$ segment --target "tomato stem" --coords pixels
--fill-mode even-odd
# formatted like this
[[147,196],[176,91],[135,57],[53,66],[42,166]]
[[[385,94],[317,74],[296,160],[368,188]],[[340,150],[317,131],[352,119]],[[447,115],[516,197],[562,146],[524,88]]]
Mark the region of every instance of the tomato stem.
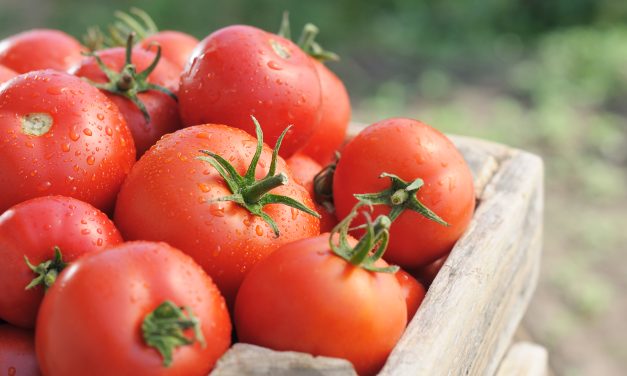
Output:
[[340,158],[340,153],[336,151],[335,156],[335,160],[325,167],[314,176],[313,181],[314,200],[320,205],[321,205],[330,213],[334,213],[335,211],[333,195],[333,179],[337,164]]
[[263,148],[263,134],[260,125],[255,117],[251,116],[254,123],[257,137],[257,143],[255,153],[246,172],[243,176],[236,171],[232,164],[219,155],[207,150],[200,150],[204,155],[196,158],[212,165],[224,179],[232,194],[212,200],[209,202],[230,201],[235,202],[247,210],[252,214],[261,217],[271,228],[277,238],[280,234],[276,221],[262,210],[264,206],[270,204],[284,204],[319,218],[319,214],[300,202],[287,196],[278,195],[269,193],[272,189],[288,183],[288,176],[283,173],[276,174],[276,165],[279,151],[282,141],[290,127],[286,128],[279,137],[275,146],[267,175],[260,180],[256,180],[256,170]]
[[86,33],[83,37],[84,44],[91,52],[102,49],[119,46],[124,46],[130,33],[133,32],[142,40],[151,35],[155,34],[159,31],[157,26],[150,16],[144,11],[138,8],[132,7],[128,13],[117,11],[114,14],[117,19],[115,22],[107,27],[108,34],[104,33],[101,28],[96,26],[88,28]]
[[[319,28],[311,23],[306,23],[296,44],[305,52],[313,58],[321,62],[330,61],[335,61],[339,60],[339,56],[331,51],[324,50],[315,40],[315,38],[319,32]],[[279,30],[277,34],[287,39],[291,40],[291,34],[289,18],[289,14],[286,10],[283,14]]]
[[[163,365],[168,368],[172,362],[173,350],[178,347],[192,344],[197,341],[203,348],[206,347],[206,342],[202,332],[200,320],[194,315],[190,307],[179,307],[170,301],[167,300],[162,303],[154,310],[146,315],[142,323],[142,332],[145,343],[149,346],[154,348],[160,353],[163,358]],[[183,331],[190,328],[193,329],[193,339],[186,336]]]
[[59,274],[68,264],[63,261],[62,254],[58,246],[54,246],[54,255],[53,259],[45,261],[35,266],[31,263],[26,255],[24,255],[24,260],[31,271],[37,275],[25,288],[27,290],[31,289],[39,285],[43,285],[45,290],[52,286]]

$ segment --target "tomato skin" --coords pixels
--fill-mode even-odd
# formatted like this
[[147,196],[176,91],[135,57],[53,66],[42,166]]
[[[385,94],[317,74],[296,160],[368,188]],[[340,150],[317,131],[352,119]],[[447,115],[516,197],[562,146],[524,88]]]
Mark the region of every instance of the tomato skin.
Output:
[[[281,235],[275,238],[270,226],[260,218],[251,214],[234,202],[208,202],[231,194],[224,180],[209,163],[195,158],[201,155],[198,150],[210,150],[222,156],[233,164],[238,173],[244,174],[255,152],[256,140],[244,131],[223,125],[208,124],[186,128],[165,136],[139,160],[130,173],[119,194],[115,214],[115,222],[125,238],[165,241],[193,257],[215,281],[230,305],[234,302],[236,292],[244,276],[253,265],[283,244],[294,240],[319,234],[319,219],[284,205],[273,204],[265,206],[264,211],[276,221]],[[304,188],[296,183],[280,157],[277,162],[277,173],[286,172],[290,183],[270,191],[276,194],[289,196],[313,208],[313,202]],[[270,164],[272,151],[265,145],[256,172],[257,179],[266,175]]]
[[[448,252],[463,233],[471,220],[475,204],[473,181],[472,175],[463,158],[452,143],[442,133],[416,120],[400,118],[393,118],[378,122],[366,128],[344,148],[334,176],[333,190],[337,216],[341,219],[346,216],[358,201],[352,194],[379,192],[390,187],[390,178],[378,178],[384,172],[395,174],[408,182],[421,177],[425,185],[417,192],[417,199],[448,223],[448,227],[429,220],[416,212],[405,211],[395,220],[390,229],[390,242],[384,257],[388,262],[408,269],[425,265],[434,261]],[[389,213],[390,209],[384,205],[376,205],[372,216]]]
[[45,29],[34,29],[13,35],[0,41],[0,64],[5,66],[19,73],[26,73],[32,71],[46,69],[53,69],[61,71],[65,71],[82,59],[81,53],[84,49],[77,40],[71,36],[59,30]]
[[0,84],[9,80],[18,75],[18,73],[2,65],[0,65]]
[[[190,58],[190,64],[181,76],[179,103],[182,120],[185,126],[207,123],[219,123],[241,128],[254,136],[255,130],[249,119],[251,115],[255,116],[263,126],[267,144],[274,145],[282,131],[289,125],[293,125],[283,141],[280,153],[282,157],[289,157],[305,143],[319,122],[321,101],[320,82],[311,58],[289,40],[250,26],[234,25],[216,31],[200,42]],[[284,58],[274,49],[273,44],[288,52],[290,58]]]
[[[211,280],[190,257],[164,243],[138,242],[128,242],[104,252],[83,257],[64,270],[55,284],[49,290],[42,304],[37,323],[36,334],[37,356],[44,375],[206,375],[220,356],[227,350],[230,344],[231,326],[224,300]],[[170,300],[180,306],[188,306],[200,322],[207,346],[203,349],[198,342],[174,349],[172,363],[168,369],[161,364],[163,360],[157,350],[146,345],[142,337],[141,325],[145,316],[165,300]]]
[[409,323],[417,311],[425,296],[426,292],[422,284],[415,279],[412,275],[401,269],[394,273],[401,287],[407,306],[407,323]]
[[[313,180],[316,174],[322,170],[322,166],[318,164],[315,160],[310,157],[299,152],[288,159],[287,158],[287,163],[294,177],[295,181],[305,187],[310,196],[314,199],[314,187]],[[320,222],[320,232],[330,232],[338,223],[338,221],[334,214],[326,210],[323,206],[314,201],[316,211],[321,215]]]
[[416,274],[421,282],[426,286],[430,286],[444,264],[448,257],[448,253],[446,255],[427,265],[423,267],[416,270]]
[[[115,105],[97,89],[77,77],[57,71],[47,70],[33,72],[16,77],[0,88],[0,178],[0,212],[13,205],[34,197],[57,194],[74,197],[87,202],[104,211],[111,209],[120,186],[135,160],[135,149],[130,131]],[[26,133],[22,127],[30,114],[42,114],[52,122],[48,131],[38,136]]]
[[29,376],[39,376],[40,373],[35,353],[34,334],[32,331],[23,329],[6,324],[0,324],[0,374],[4,375]]
[[44,295],[44,289],[41,285],[28,290],[24,288],[37,276],[28,267],[24,259],[25,255],[34,266],[55,257],[53,247],[58,246],[65,262],[69,263],[86,253],[97,252],[122,242],[121,236],[110,219],[105,214],[88,204],[72,198],[61,196],[45,196],[26,201],[12,207],[0,216],[0,257],[3,261],[0,265],[0,317],[13,325],[28,328],[34,327],[39,306]]
[[[143,102],[150,116],[150,122],[147,122],[139,108],[125,97],[104,91],[103,92],[118,108],[125,119],[133,137],[138,158],[164,134],[173,132],[182,127],[179,115],[177,102],[165,93],[153,90],[137,94],[139,99]],[[179,69],[167,60],[160,60],[156,68],[148,77],[147,82],[162,86],[175,93],[178,89]],[[89,57],[69,71],[79,77],[85,77],[95,82],[102,83],[108,82],[107,77],[97,64],[95,58]],[[105,65],[118,73],[125,64],[125,48],[117,47],[96,52]],[[131,61],[137,67],[137,72],[141,72],[148,68],[155,58],[155,53],[139,48],[134,48]]]
[[351,107],[349,95],[342,81],[329,69],[323,63],[313,60],[320,79],[322,94],[321,116],[319,124],[314,130],[311,136],[304,146],[298,151],[309,156],[324,166],[334,161],[335,152],[339,150],[345,140],[347,130],[351,117]]
[[191,54],[194,49],[198,44],[199,40],[191,35],[178,31],[168,30],[164,30],[148,36],[140,42],[140,46],[145,49],[154,51],[154,42],[161,46],[162,56],[177,67],[180,73],[184,69]]
[[[281,351],[288,350],[307,352],[311,354],[344,358],[351,361],[360,375],[373,375],[382,367],[387,357],[405,329],[407,315],[406,304],[397,279],[391,274],[370,272],[350,264],[332,253],[329,248],[329,233],[287,244],[257,264],[243,282],[236,300],[234,319],[239,339],[243,342],[255,344]],[[378,266],[388,265],[380,259]]]

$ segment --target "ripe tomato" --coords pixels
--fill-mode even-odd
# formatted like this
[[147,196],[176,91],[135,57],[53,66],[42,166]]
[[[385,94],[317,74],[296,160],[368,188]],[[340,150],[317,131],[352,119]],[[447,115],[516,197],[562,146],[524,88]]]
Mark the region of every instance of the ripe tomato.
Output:
[[[192,256],[214,280],[231,306],[244,276],[253,265],[283,244],[302,238],[319,234],[319,220],[308,214],[301,213],[295,208],[280,204],[269,204],[263,209],[264,213],[276,222],[280,236],[276,237],[272,227],[263,219],[233,201],[216,201],[234,193],[213,165],[197,158],[202,155],[198,150],[208,150],[221,156],[232,164],[238,174],[246,172],[256,150],[257,141],[243,130],[222,125],[209,124],[186,128],[165,136],[138,161],[127,178],[119,194],[115,214],[115,222],[125,238],[165,241]],[[280,157],[276,163],[276,173],[285,175],[290,182],[272,190],[272,194],[288,196],[312,209],[313,203],[305,189],[294,181],[285,163]],[[265,177],[271,166],[272,151],[264,145],[254,177],[259,178]]]
[[415,279],[412,275],[401,269],[394,273],[401,287],[403,295],[405,299],[407,307],[407,322],[409,323],[417,311],[425,296],[426,291],[422,284]]
[[[23,202],[4,212],[0,218],[0,257],[3,261],[0,265],[0,317],[12,324],[28,328],[34,327],[36,317],[45,290],[51,285],[63,266],[53,262],[45,268],[42,264],[55,259],[55,247],[60,250],[63,263],[70,263],[83,254],[99,251],[122,242],[122,238],[112,222],[105,214],[86,203],[72,198],[61,196],[45,196]],[[31,270],[25,261],[25,257],[33,265],[41,265],[42,270],[38,272]],[[36,277],[40,277],[40,283],[32,288],[25,289]]]
[[162,49],[162,56],[168,61],[177,67],[179,72],[183,71],[194,48],[198,45],[199,41],[198,39],[188,34],[179,31],[165,30],[148,36],[141,41],[140,44],[144,49],[149,50],[154,49],[154,43],[158,44]]
[[[161,60],[152,71],[150,65],[158,58],[155,53],[139,48],[132,49],[131,65],[126,60],[127,50],[121,47],[117,47],[96,52],[104,64],[114,73],[109,78],[98,64],[95,57],[88,57],[70,71],[77,76],[87,78],[93,82],[100,83],[99,87],[108,87],[103,92],[115,103],[129,126],[135,143],[138,158],[164,134],[173,132],[181,127],[176,99],[150,85],[157,85],[175,93],[178,88],[179,69],[165,60]],[[142,73],[147,70],[150,74],[144,79]],[[141,110],[141,105],[145,106],[145,113]]]
[[13,35],[0,41],[0,64],[5,66],[19,73],[24,73],[37,70],[50,69],[65,71],[72,66],[80,61],[83,48],[77,40],[71,36],[61,31],[46,29],[36,29]]
[[[257,264],[244,280],[238,294],[235,306],[234,320],[238,336],[242,342],[255,344],[281,351],[299,351],[317,355],[343,358],[352,362],[359,375],[373,375],[382,367],[387,357],[405,329],[407,317],[407,307],[399,282],[393,274],[368,271],[359,266],[355,266],[332,252],[329,245],[329,234],[288,243]],[[375,265],[381,267],[388,266],[383,260],[378,260]],[[350,238],[349,243],[353,247],[357,241]]]
[[11,79],[12,78],[18,75],[18,73],[4,66],[0,65],[0,84]]
[[[45,296],[38,317],[36,331],[36,349],[40,366],[44,375],[145,375],[149,374],[168,375],[207,375],[217,359],[230,347],[231,323],[223,298],[213,282],[190,257],[164,243],[130,242],[81,258],[64,270]],[[161,343],[165,346],[171,341],[175,342],[168,357],[168,349],[158,349],[153,342]],[[188,343],[173,340],[177,334],[186,337]]]
[[235,25],[218,30],[200,42],[190,58],[190,66],[182,73],[179,96],[181,117],[185,126],[207,123],[219,123],[242,128],[252,134],[256,133],[248,119],[251,114],[258,118],[264,129],[269,144],[274,144],[287,124],[293,125],[286,137],[280,154],[287,158],[305,143],[319,122],[321,101],[320,82],[311,58],[290,41],[284,38],[250,26]]
[[[390,178],[380,178],[382,173],[394,174],[407,182],[420,178],[425,184],[417,190],[407,191],[403,189],[406,199],[395,207],[399,209],[408,204],[414,205],[416,199],[447,223],[447,227],[411,210],[405,210],[393,223],[390,233],[390,244],[385,256],[386,261],[408,268],[418,267],[434,261],[448,252],[465,230],[473,214],[475,199],[472,175],[462,156],[445,136],[436,130],[416,120],[399,118],[393,118],[376,123],[366,128],[344,148],[334,176],[333,193],[338,218],[344,218],[358,201],[353,195],[380,192],[391,187]],[[392,213],[390,207],[386,205],[375,205],[373,215]]]
[[304,146],[298,151],[311,157],[323,166],[333,161],[335,152],[339,150],[345,139],[347,130],[351,116],[351,106],[349,97],[346,88],[340,79],[329,69],[323,63],[313,60],[320,79],[322,93],[321,116],[319,124],[314,130],[311,136]]
[[448,257],[448,253],[446,255],[427,265],[417,270],[416,274],[421,282],[426,286],[430,286],[433,281],[444,264]]
[[15,78],[0,88],[0,180],[0,212],[13,205],[34,197],[57,194],[74,197],[87,202],[104,211],[112,208],[117,193],[122,182],[135,160],[135,149],[130,131],[115,105],[102,93],[77,77],[61,72],[48,70],[28,73]]
[[38,376],[40,373],[35,353],[34,334],[32,331],[19,328],[6,324],[0,324],[0,374],[5,375],[14,376]]
[[287,164],[293,174],[295,181],[305,187],[310,196],[313,198],[316,210],[320,215],[320,232],[330,232],[338,222],[334,214],[322,205],[315,201],[314,184],[314,178],[323,168],[314,160],[310,157],[301,153],[298,153],[287,159]]

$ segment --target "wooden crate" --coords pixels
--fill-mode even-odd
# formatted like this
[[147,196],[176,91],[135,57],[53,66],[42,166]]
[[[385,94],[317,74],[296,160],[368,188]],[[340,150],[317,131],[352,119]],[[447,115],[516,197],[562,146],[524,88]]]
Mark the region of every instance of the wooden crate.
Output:
[[[478,203],[473,219],[467,231],[457,243],[430,287],[424,301],[379,374],[387,376],[410,375],[495,375],[536,287],[540,267],[543,219],[543,165],[540,158],[532,154],[498,144],[461,136],[450,136],[468,163],[473,173]],[[350,375],[356,374],[350,363],[344,360],[319,357],[293,352],[279,352],[245,344],[236,344],[220,359],[211,376],[238,375]]]

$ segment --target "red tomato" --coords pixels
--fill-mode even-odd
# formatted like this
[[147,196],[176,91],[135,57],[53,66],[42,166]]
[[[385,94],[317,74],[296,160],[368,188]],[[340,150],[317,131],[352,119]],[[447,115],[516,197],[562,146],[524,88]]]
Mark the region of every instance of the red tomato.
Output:
[[[218,202],[214,200],[233,194],[225,181],[211,164],[197,158],[202,155],[198,150],[211,150],[233,164],[235,170],[241,175],[246,171],[255,151],[256,140],[244,131],[226,126],[210,124],[186,128],[165,136],[136,163],[119,193],[115,214],[115,222],[125,238],[165,241],[191,255],[215,281],[231,306],[243,277],[253,265],[283,244],[302,238],[319,234],[319,219],[282,204],[272,204],[265,206],[263,212],[275,220],[281,235],[277,238],[268,223],[232,201]],[[273,189],[271,193],[288,196],[313,209],[313,203],[305,189],[294,181],[284,162],[280,157],[277,162],[277,173],[285,173],[290,183]],[[272,151],[265,145],[255,175],[258,179],[267,175],[270,166]]]
[[288,157],[305,143],[319,122],[321,101],[320,82],[312,59],[289,40],[250,26],[235,25],[218,30],[200,42],[190,58],[190,65],[181,76],[179,99],[181,116],[185,126],[206,123],[219,123],[242,128],[252,134],[256,131],[248,119],[252,114],[263,124],[268,144],[273,145],[288,124],[293,125],[286,137],[281,150],[282,157]]
[[115,105],[102,93],[77,77],[61,72],[48,70],[33,72],[17,77],[0,88],[0,180],[0,212],[13,205],[34,197],[57,194],[69,196],[85,201],[104,211],[112,208],[117,193],[122,182],[135,160],[135,149],[130,131]]
[[[42,372],[46,375],[207,375],[217,360],[230,346],[231,324],[223,298],[211,280],[190,257],[164,243],[130,242],[102,252],[83,257],[64,270],[45,296],[37,321],[36,336],[37,355]],[[175,347],[172,352],[171,364],[165,365],[167,358],[154,347],[148,345],[148,339],[155,339],[154,334],[146,337],[146,330],[154,325],[165,331],[167,327],[155,320],[146,323],[147,316],[166,301],[171,301],[177,307],[185,307],[183,314],[189,326],[175,325],[168,333],[176,330],[193,342]],[[170,317],[173,310],[159,311],[152,318]],[[197,319],[200,335],[193,335],[193,316]]]
[[177,67],[179,72],[183,71],[192,52],[199,42],[197,38],[183,32],[166,30],[148,36],[141,41],[140,45],[145,49],[149,50],[154,49],[153,43],[156,43],[162,47],[162,56]]
[[36,29],[13,35],[0,41],[0,64],[5,66],[19,73],[26,73],[32,71],[44,69],[52,69],[65,71],[82,59],[81,53],[83,48],[77,40],[71,36],[61,31],[46,29]]
[[[353,265],[334,254],[329,247],[329,234],[287,244],[257,264],[246,277],[237,296],[234,319],[238,336],[241,341],[267,347],[281,351],[299,351],[317,355],[343,358],[350,360],[360,375],[373,375],[382,367],[387,357],[405,329],[407,314],[406,303],[399,283],[393,274],[372,272]],[[376,266],[388,266],[383,260],[378,260]],[[351,246],[357,242],[351,239]]]
[[448,257],[448,253],[446,255],[427,265],[417,270],[416,273],[420,281],[427,286],[430,286],[433,281],[444,264]]
[[112,222],[105,214],[86,203],[72,198],[61,196],[45,196],[23,202],[13,207],[0,216],[0,257],[3,261],[0,265],[0,317],[12,324],[28,328],[33,328],[40,303],[44,295],[44,289],[47,281],[53,282],[60,268],[53,266],[46,268],[45,279],[40,285],[27,290],[26,286],[38,276],[25,262],[25,256],[32,265],[39,265],[54,258],[55,254],[54,248],[59,247],[64,263],[70,263],[83,254],[99,251],[122,242],[122,238]]
[[[144,116],[139,107],[126,97],[121,95],[129,91],[120,89],[120,94],[103,91],[117,106],[124,117],[132,133],[136,148],[138,158],[164,134],[173,132],[181,127],[177,102],[171,97],[163,92],[156,90],[150,90],[138,93],[137,98],[145,105],[148,117]],[[150,73],[145,81],[150,84],[159,85],[175,93],[178,88],[179,69],[165,60],[160,60],[155,69]],[[77,76],[84,77],[98,83],[108,83],[109,79],[97,64],[95,57],[88,57],[70,71]],[[117,47],[96,52],[105,65],[115,72],[121,72],[125,66],[126,58],[126,48]],[[135,67],[135,71],[139,73],[147,69],[156,58],[156,54],[136,47],[132,52],[132,63]],[[135,89],[136,85],[131,85],[131,90]],[[117,91],[120,85],[115,85]]]
[[0,324],[0,374],[12,376],[38,376],[40,373],[35,353],[34,338],[34,332],[22,329],[6,324]]
[[320,123],[315,129],[309,139],[299,152],[308,155],[322,165],[330,163],[334,158],[335,152],[339,150],[345,139],[347,130],[351,116],[351,109],[350,100],[346,88],[340,79],[329,69],[322,63],[314,60],[315,65],[319,76],[322,90],[322,99]]
[[0,84],[11,79],[12,78],[18,75],[18,73],[4,66],[0,65]]
[[415,279],[415,278],[405,271],[400,268],[395,274],[400,285],[407,305],[407,322],[409,323],[417,311],[424,298],[426,291],[422,284]]
[[[384,258],[389,262],[408,268],[418,267],[434,261],[448,252],[468,226],[474,210],[475,200],[472,175],[462,156],[449,139],[438,131],[416,120],[399,118],[393,118],[376,123],[366,128],[345,147],[334,175],[333,191],[337,217],[344,218],[358,201],[353,195],[380,192],[391,187],[391,178],[379,178],[383,172],[393,174],[408,182],[421,178],[425,183],[414,195],[421,203],[448,223],[447,227],[413,211],[406,210],[393,222],[390,232],[390,243]],[[373,216],[391,213],[388,205],[375,205]],[[408,195],[404,203],[412,203],[412,195]]]
[[[295,181],[305,187],[310,196],[314,199],[314,185],[313,180],[316,174],[317,174],[323,169],[317,162],[310,157],[301,153],[298,153],[287,159],[287,163],[294,177]],[[319,204],[314,200],[316,211],[321,215],[320,222],[320,232],[330,232],[338,223],[334,213],[328,211],[324,206]]]

